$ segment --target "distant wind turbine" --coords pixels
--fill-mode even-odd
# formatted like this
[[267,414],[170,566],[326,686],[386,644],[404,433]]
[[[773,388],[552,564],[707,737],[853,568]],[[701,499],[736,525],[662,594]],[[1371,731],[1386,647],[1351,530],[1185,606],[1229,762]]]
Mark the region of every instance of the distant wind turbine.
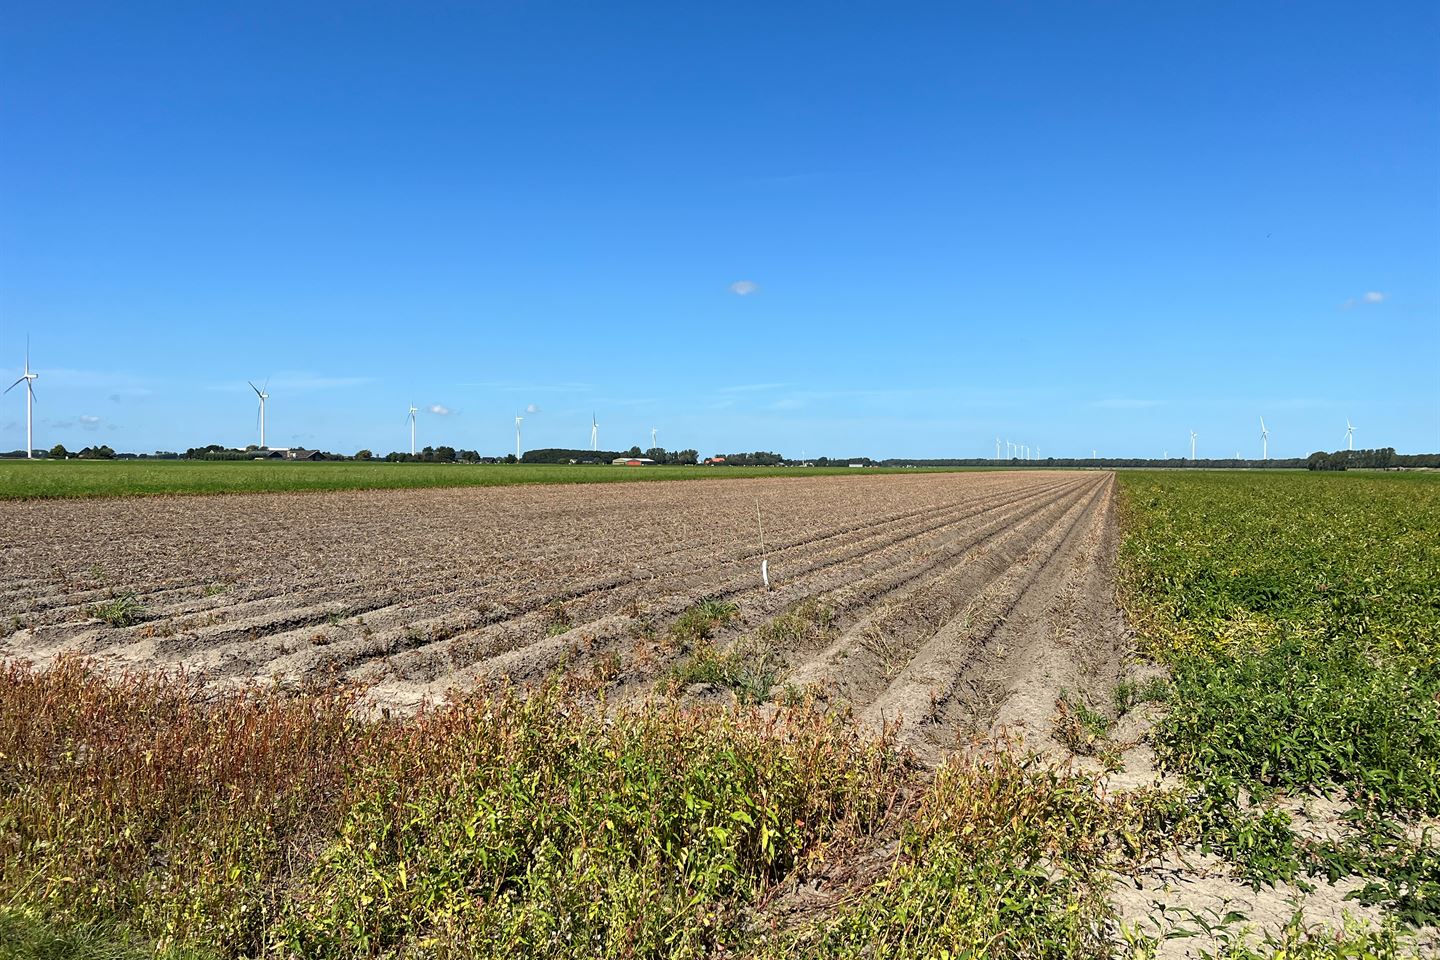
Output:
[[1195,431],[1191,430],[1190,432],[1191,446],[1191,459],[1193,462],[1196,458],[1196,442],[1198,435]]
[[258,419],[260,439],[259,447],[266,450],[265,433],[265,405],[269,396],[266,390],[268,387],[268,377],[264,388],[256,387],[253,383],[247,381],[259,398],[259,408]]
[[521,457],[521,424],[524,418],[518,414],[515,417],[516,445],[516,456],[517,462]]
[[591,439],[592,451],[598,451],[598,422],[593,412],[592,413],[592,427],[590,441]]
[[27,337],[24,371],[22,376],[3,391],[7,393],[16,386],[24,382],[26,395],[26,459],[33,459],[33,404],[35,400],[33,388],[33,381],[38,379],[38,374],[29,369],[29,342]]
[[996,449],[995,458],[998,461],[1000,458],[1000,451],[1001,439],[997,436],[995,440]]
[[416,415],[419,409],[414,406],[412,402],[408,409],[408,416],[410,431],[410,453],[413,457],[416,453]]
[[1268,460],[1268,433],[1262,415],[1260,418],[1262,446],[1262,461]]
[[657,446],[657,428],[653,427],[651,431],[652,437],[652,449]]
[[[1347,446],[1347,450],[1353,450],[1353,436],[1355,429],[1348,419],[1348,416],[1346,419],[1347,427],[1346,434]],[[28,368],[28,350],[27,352],[27,370]]]

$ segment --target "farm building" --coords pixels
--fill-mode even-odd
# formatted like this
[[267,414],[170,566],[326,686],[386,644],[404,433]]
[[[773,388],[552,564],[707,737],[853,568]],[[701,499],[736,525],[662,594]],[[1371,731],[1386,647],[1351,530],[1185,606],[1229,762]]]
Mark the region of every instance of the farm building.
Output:
[[612,461],[612,465],[631,466],[635,467],[652,465],[656,462],[653,459],[641,457],[621,457]]

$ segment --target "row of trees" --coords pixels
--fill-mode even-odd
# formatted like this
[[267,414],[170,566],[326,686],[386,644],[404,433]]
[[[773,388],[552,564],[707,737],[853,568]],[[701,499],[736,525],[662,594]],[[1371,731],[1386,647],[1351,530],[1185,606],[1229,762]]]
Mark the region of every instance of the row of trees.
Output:
[[1389,447],[1359,450],[1346,450],[1327,453],[1322,451],[1311,454],[1305,463],[1309,470],[1328,471],[1354,469],[1433,468],[1440,468],[1440,454],[1424,454],[1400,455]]
[[[1046,458],[1042,460],[975,458],[913,459],[894,458],[878,460],[868,457],[840,458],[819,457],[806,462],[822,467],[854,464],[889,467],[949,467],[1011,465],[1018,466],[1132,468],[1161,467],[1192,467],[1218,469],[1305,469],[1323,471],[1355,469],[1440,468],[1440,454],[1399,454],[1391,447],[1360,450],[1312,453],[1309,457],[1262,460],[1227,458],[1223,459],[1077,458]],[[700,457],[695,449],[670,451],[658,446],[644,451],[636,445],[625,451],[598,451],[562,448],[547,448],[525,451],[519,463],[606,463],[626,457],[647,458],[661,465],[695,465]],[[151,455],[120,453],[104,444],[72,452],[58,443],[51,450],[36,452],[49,458],[112,459],[145,458],[215,460],[249,460],[262,453],[256,444],[239,450],[216,444],[186,449],[184,455],[160,450]],[[515,454],[487,458],[476,450],[432,445],[417,453],[392,452],[380,457],[367,448],[350,455],[323,452],[323,460],[465,463],[516,463]],[[770,450],[724,454],[724,464],[742,466],[800,465]],[[16,451],[8,456],[23,457],[25,451]]]
[[72,453],[62,444],[56,444],[48,453],[49,457],[59,459],[74,457],[80,459],[115,459],[116,451],[108,445],[86,446],[77,453]]
[[748,466],[771,466],[784,464],[788,462],[784,456],[777,453],[765,451],[756,451],[748,453],[735,453],[722,455],[727,465]]

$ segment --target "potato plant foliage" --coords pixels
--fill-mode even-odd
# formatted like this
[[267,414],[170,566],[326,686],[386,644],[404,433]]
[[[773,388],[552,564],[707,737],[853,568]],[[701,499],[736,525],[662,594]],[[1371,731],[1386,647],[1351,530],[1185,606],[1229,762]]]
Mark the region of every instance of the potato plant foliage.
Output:
[[[1203,845],[1229,856],[1256,884],[1305,875],[1333,880],[1353,874],[1368,881],[1354,899],[1384,906],[1409,925],[1440,923],[1440,857],[1429,839],[1404,839],[1403,823],[1440,814],[1440,482],[1429,476],[1380,475],[1251,477],[1242,475],[1136,473],[1121,477],[1127,536],[1121,549],[1122,597],[1149,650],[1173,670],[1171,708],[1155,735],[1160,759],[1195,782]],[[1319,793],[1339,794],[1351,803],[1356,835],[1336,842],[1305,841],[1293,835],[1286,815],[1265,805],[1269,798]]]
[[1243,475],[1139,473],[1121,476],[1129,535],[1121,549],[1127,610],[1154,654],[1172,665],[1179,703],[1160,734],[1164,752],[1173,764],[1203,779],[1294,790],[1338,785],[1363,802],[1387,809],[1433,814],[1440,812],[1440,483],[1431,477],[1293,475],[1258,478]]

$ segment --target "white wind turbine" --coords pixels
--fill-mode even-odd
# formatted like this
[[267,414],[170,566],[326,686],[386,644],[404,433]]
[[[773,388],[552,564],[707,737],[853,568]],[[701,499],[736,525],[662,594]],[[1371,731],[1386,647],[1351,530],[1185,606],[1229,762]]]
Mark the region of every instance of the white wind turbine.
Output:
[[1000,451],[1001,439],[997,436],[995,439],[996,450],[995,457],[996,461],[1000,460]]
[[16,386],[24,382],[26,394],[26,459],[33,459],[33,404],[35,400],[33,388],[33,381],[38,378],[38,374],[29,369],[29,343],[27,337],[24,371],[22,376],[3,391],[7,393]]
[[416,415],[419,409],[414,406],[412,402],[408,409],[408,416],[410,432],[410,453],[413,457],[416,453]]
[[652,450],[657,446],[657,428],[653,427],[651,431],[652,437]]
[[590,439],[592,448],[592,452],[598,451],[598,423],[592,411],[592,426]]
[[1268,433],[1262,415],[1260,418],[1262,446],[1262,461],[1268,460]]
[[1191,448],[1191,459],[1193,462],[1196,458],[1196,442],[1198,435],[1195,431],[1191,430],[1190,432]]
[[[253,383],[247,381],[259,398],[259,409],[258,418],[260,438],[259,448],[266,449],[265,436],[265,405],[269,396],[264,388],[256,387]],[[265,388],[268,388],[268,377],[265,383]]]
[[518,414],[515,417],[516,447],[516,456],[517,462],[521,457],[521,424],[524,418]]
[[[1346,419],[1347,427],[1346,434],[1347,446],[1347,450],[1353,450],[1353,436],[1355,429],[1348,419],[1348,416]],[[28,368],[28,352],[27,354],[27,370]]]

